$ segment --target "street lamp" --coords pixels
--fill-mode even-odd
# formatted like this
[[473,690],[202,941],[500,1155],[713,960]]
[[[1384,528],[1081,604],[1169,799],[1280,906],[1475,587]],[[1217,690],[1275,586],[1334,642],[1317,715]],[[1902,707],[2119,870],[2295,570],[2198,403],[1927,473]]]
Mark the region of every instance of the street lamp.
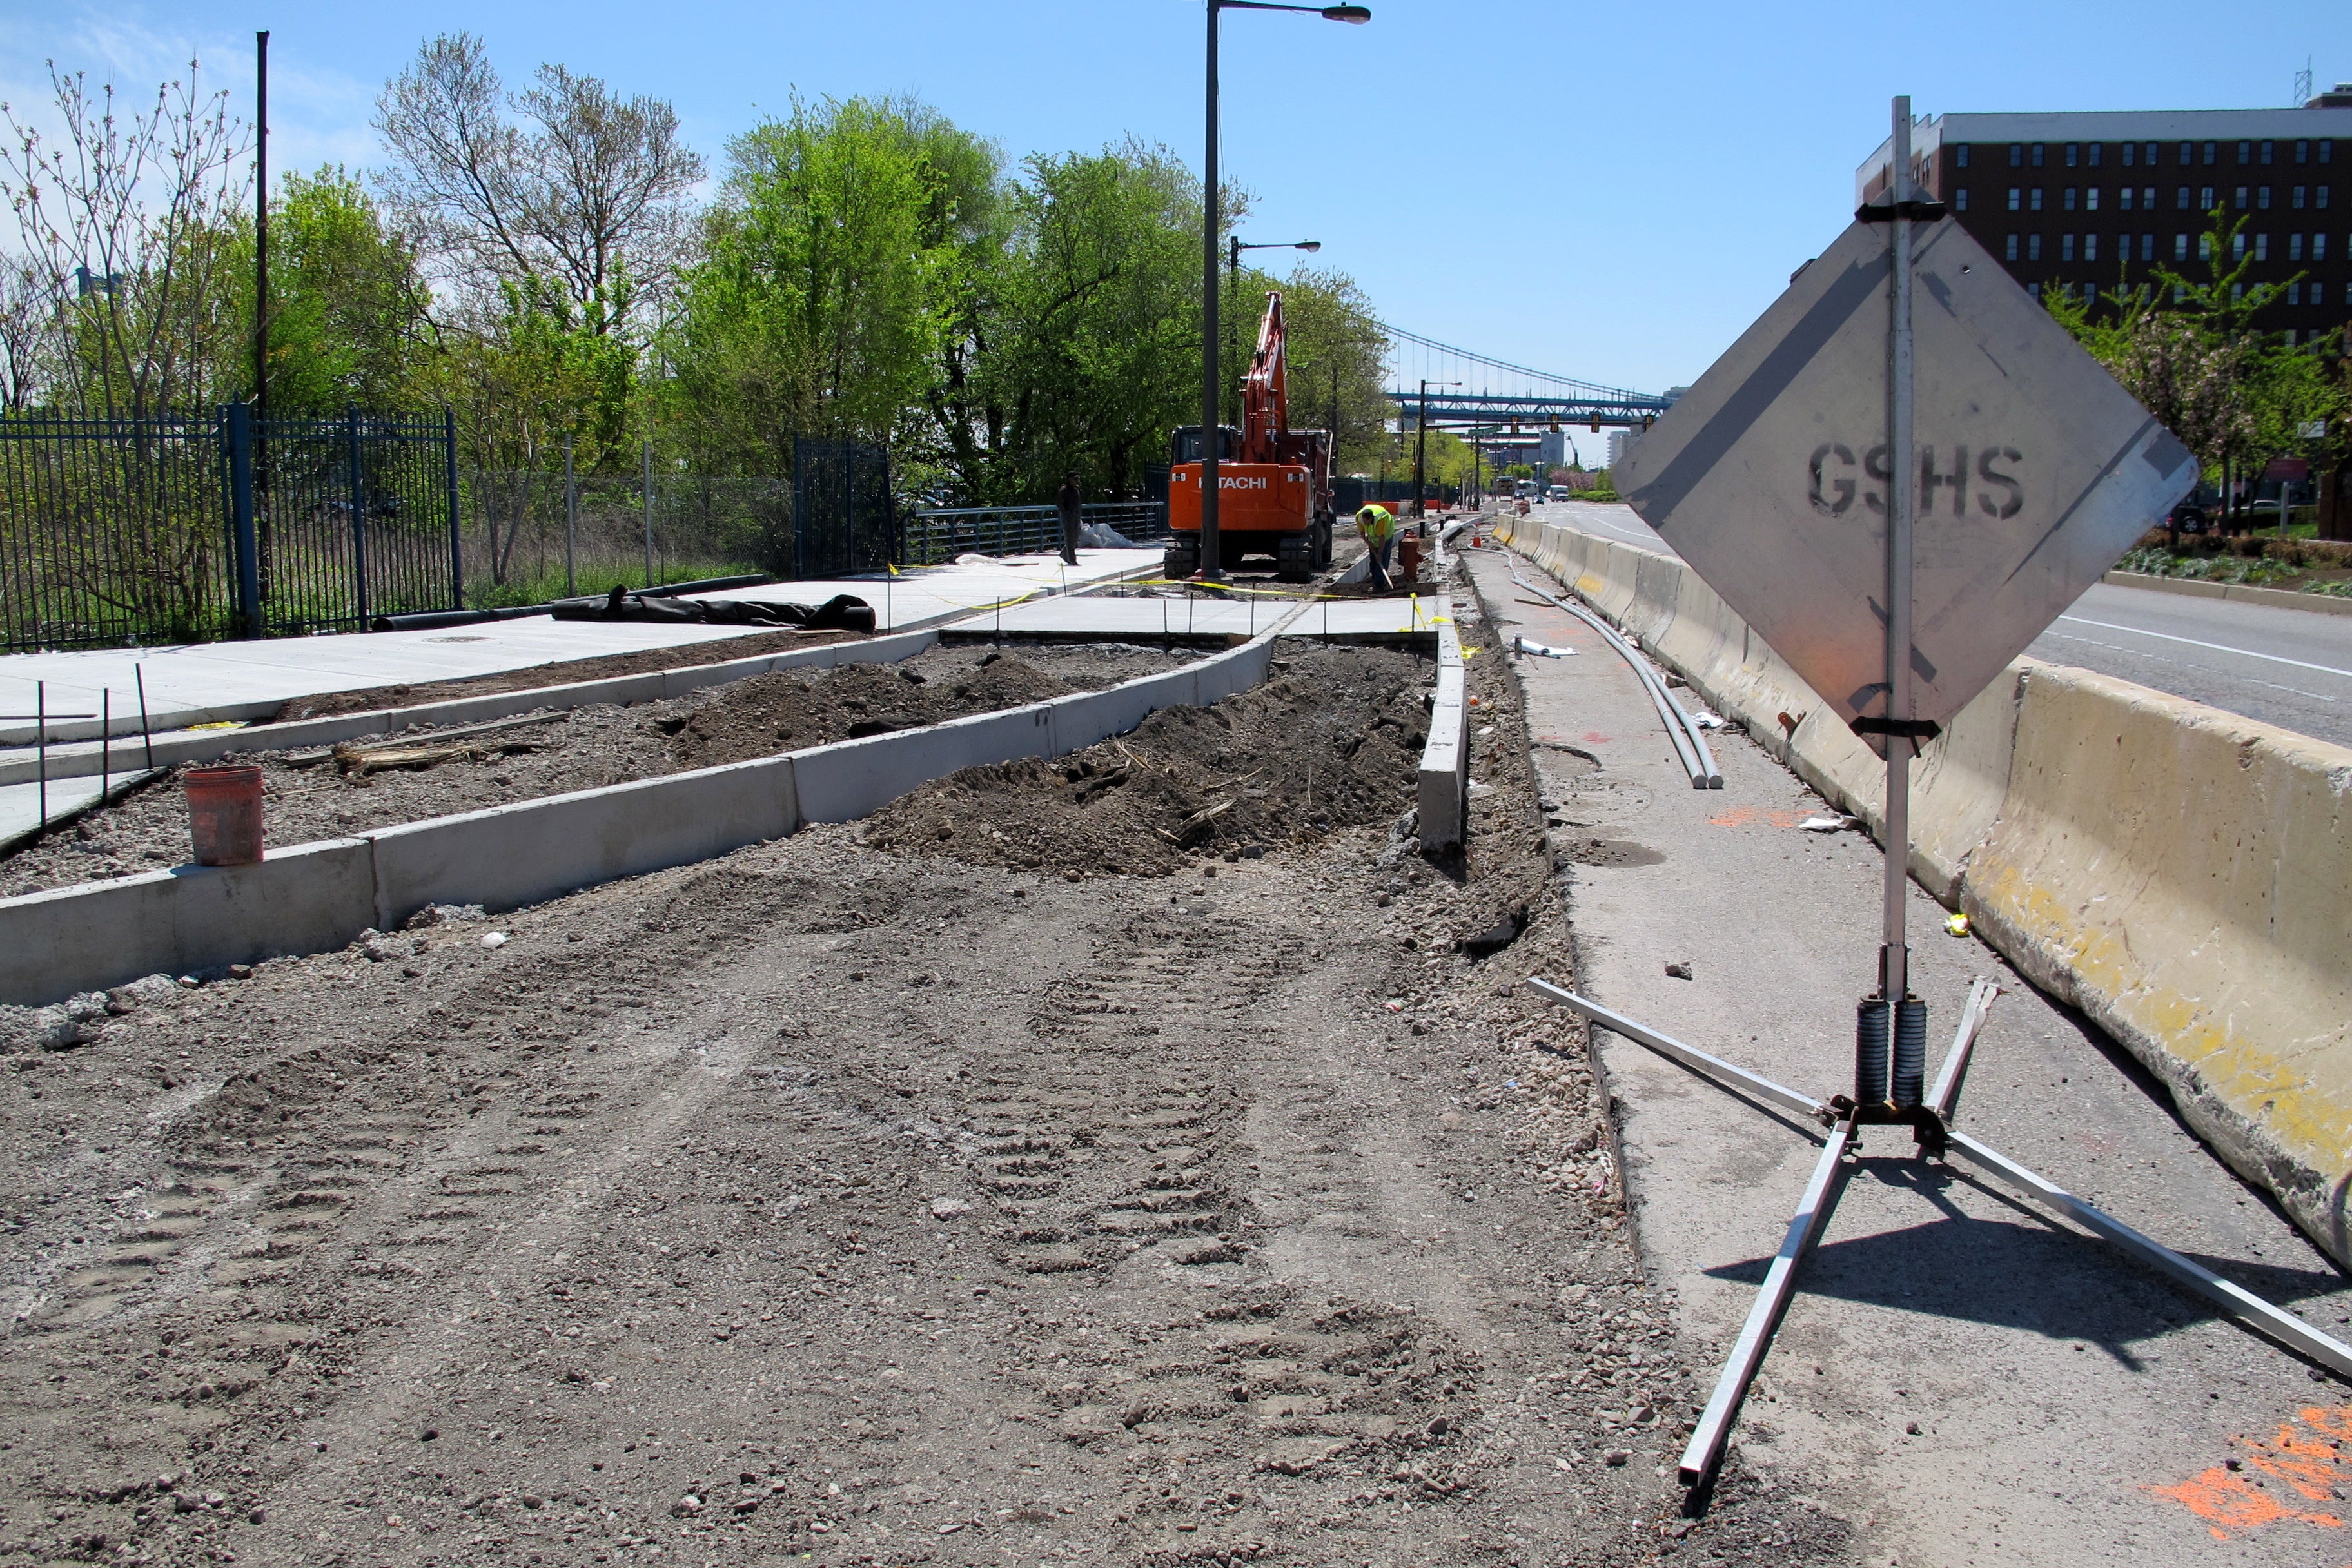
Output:
[[1425,516],[1425,492],[1424,479],[1427,419],[1427,393],[1432,384],[1443,387],[1458,387],[1465,384],[1458,381],[1433,382],[1424,378],[1420,382],[1419,409],[1417,422],[1413,497],[1418,515]]
[[[1288,248],[1309,253],[1320,251],[1321,242],[1313,240],[1295,242],[1258,243],[1243,242],[1235,236],[1229,240],[1229,279],[1231,290],[1236,294],[1238,289],[1238,273],[1241,253],[1246,250],[1278,248]],[[1224,383],[1230,388],[1231,377],[1224,377]]]
[[1227,8],[1316,14],[1328,20],[1360,25],[1371,19],[1369,6],[1350,5],[1322,6],[1273,4],[1261,0],[1206,0],[1205,138],[1203,195],[1203,286],[1202,350],[1202,482],[1200,542],[1202,578],[1213,582],[1222,579],[1222,555],[1218,527],[1218,448],[1221,439],[1217,265],[1221,234],[1218,154],[1219,131],[1219,82],[1218,52],[1221,12]]

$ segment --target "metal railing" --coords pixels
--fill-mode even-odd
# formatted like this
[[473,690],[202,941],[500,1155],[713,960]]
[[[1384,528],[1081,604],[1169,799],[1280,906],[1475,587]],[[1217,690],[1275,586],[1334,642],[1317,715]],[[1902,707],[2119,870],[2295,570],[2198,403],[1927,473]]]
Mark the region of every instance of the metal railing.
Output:
[[[904,523],[904,564],[923,565],[950,561],[964,553],[997,555],[1058,552],[1061,542],[1059,511],[1054,504],[1024,506],[940,509],[909,513]],[[1087,503],[1081,508],[1084,523],[1107,525],[1139,544],[1166,538],[1169,533],[1166,503],[1154,501]]]

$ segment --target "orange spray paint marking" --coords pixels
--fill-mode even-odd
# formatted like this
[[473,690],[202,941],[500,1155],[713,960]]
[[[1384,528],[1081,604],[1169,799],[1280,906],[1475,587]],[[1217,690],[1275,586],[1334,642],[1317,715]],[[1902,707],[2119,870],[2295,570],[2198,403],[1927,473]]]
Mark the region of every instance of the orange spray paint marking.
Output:
[[1738,805],[1708,819],[1711,825],[1736,827],[1764,822],[1775,827],[1793,827],[1812,814],[1799,810],[1761,808],[1751,805]]
[[2341,1456],[2329,1442],[2302,1442],[2292,1426],[2281,1424],[2275,1441],[2267,1445],[2244,1437],[2237,1441],[2249,1451],[2245,1462],[2291,1483],[2305,1498],[2316,1501],[2329,1500],[2336,1495],[2334,1489],[2340,1477]]
[[2300,1419],[2307,1426],[2329,1436],[2340,1439],[2352,1439],[2352,1405],[2331,1409],[2306,1407],[2298,1412]]
[[2196,1516],[2206,1521],[2210,1533],[2216,1540],[2230,1541],[2231,1530],[2247,1532],[2291,1519],[2327,1528],[2342,1528],[2342,1520],[2326,1513],[2296,1513],[2224,1468],[2216,1466],[2177,1486],[2146,1488],[2153,1495],[2179,1502]]

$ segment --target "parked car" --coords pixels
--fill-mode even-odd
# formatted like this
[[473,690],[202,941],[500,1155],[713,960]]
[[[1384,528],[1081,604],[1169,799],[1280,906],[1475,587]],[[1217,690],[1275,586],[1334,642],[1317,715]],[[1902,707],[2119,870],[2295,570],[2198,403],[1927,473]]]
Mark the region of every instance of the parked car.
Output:
[[2193,492],[2172,508],[2167,518],[2167,526],[2183,534],[2201,534],[2211,525],[2211,517],[2202,490]]

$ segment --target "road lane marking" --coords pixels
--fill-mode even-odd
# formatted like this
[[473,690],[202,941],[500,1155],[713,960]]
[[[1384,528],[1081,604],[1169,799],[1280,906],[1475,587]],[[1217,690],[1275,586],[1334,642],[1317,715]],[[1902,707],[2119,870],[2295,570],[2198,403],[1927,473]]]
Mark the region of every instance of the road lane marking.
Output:
[[2238,647],[2146,630],[2142,628],[2070,616],[2061,616],[2058,620],[2182,644],[2212,651],[2219,651],[2352,679],[2352,670],[2261,653]]
[[[2044,631],[2043,637],[2077,642],[2139,660],[2158,663],[2193,673],[2218,682],[2264,689],[2316,700],[2333,706],[2346,705],[2341,698],[2281,684],[2246,674],[2227,671],[2198,662],[2167,657],[2134,647],[2054,631]],[[2206,701],[2174,692],[2188,700]],[[2053,658],[2052,662],[2065,663],[2063,659]]]

